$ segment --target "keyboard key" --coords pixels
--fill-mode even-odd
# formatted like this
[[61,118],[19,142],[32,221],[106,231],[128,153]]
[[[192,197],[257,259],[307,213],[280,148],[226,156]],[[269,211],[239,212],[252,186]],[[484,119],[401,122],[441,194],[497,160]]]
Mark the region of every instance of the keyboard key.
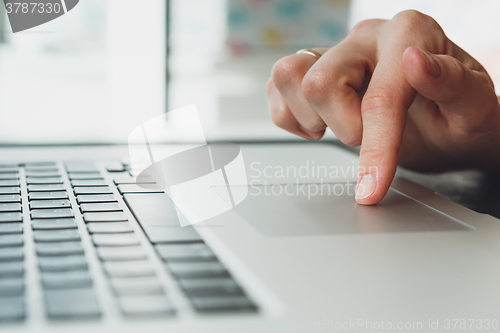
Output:
[[19,186],[20,184],[18,179],[13,179],[11,180],[0,180],[0,187],[4,187]]
[[0,212],[22,212],[21,206],[20,203],[0,203]]
[[19,177],[17,173],[0,173],[0,180],[14,180],[19,179]]
[[77,201],[79,204],[88,203],[110,202],[118,202],[113,194],[108,194],[106,195],[80,195],[77,197]]
[[27,184],[30,185],[34,185],[53,184],[63,184],[63,181],[61,177],[47,177],[41,178],[39,177],[35,178],[31,177],[27,177]]
[[39,267],[41,271],[48,272],[65,271],[84,270],[88,269],[87,263],[84,256],[80,255],[75,256],[53,257],[42,257],[38,258]]
[[33,192],[28,194],[28,197],[30,201],[35,200],[53,200],[64,199],[68,199],[68,194],[64,191],[58,191],[56,192]]
[[106,234],[113,233],[111,234],[118,233],[129,233],[133,232],[131,225],[127,222],[100,222],[98,223],[88,223],[87,226],[88,232],[91,234]]
[[33,230],[47,230],[70,229],[76,229],[77,227],[75,220],[76,219],[67,218],[63,219],[46,219],[36,220],[32,221],[32,226]]
[[65,163],[65,167],[68,173],[92,173],[97,172],[99,171],[95,165],[94,162],[90,161],[70,161]]
[[21,234],[15,234],[13,235],[0,235],[0,247],[12,247],[23,246],[23,238]]
[[17,212],[15,213],[0,213],[0,223],[7,222],[22,222],[22,214]]
[[[117,186],[119,191],[123,196],[123,194],[140,193],[161,193],[165,192],[161,189],[158,189],[144,188],[134,184],[121,184]],[[148,184],[148,186],[152,186],[154,184]]]
[[18,166],[18,164],[12,163],[3,163],[1,164],[0,165],[0,169],[17,168]]
[[56,167],[57,165],[57,163],[53,161],[40,161],[36,162],[28,162],[24,163],[25,167],[29,168],[30,167]]
[[0,235],[7,234],[21,234],[23,231],[23,227],[21,223],[0,223]]
[[180,279],[203,278],[220,278],[229,277],[229,274],[225,268],[218,262],[209,262],[205,263],[170,263],[166,265],[170,271],[176,278]]
[[95,234],[91,236],[95,246],[102,247],[128,246],[140,245],[140,242],[134,234]]
[[104,261],[129,261],[146,260],[147,257],[143,249],[139,246],[133,246],[131,247],[103,247],[97,248],[97,252],[100,259]]
[[0,203],[21,203],[21,197],[19,194],[16,194],[12,195],[0,195]]
[[88,287],[92,287],[92,280],[90,275],[88,271],[68,271],[64,272],[42,272],[41,276],[42,280],[42,284],[45,289],[67,289]]
[[181,228],[178,219],[175,207],[171,200],[164,194],[130,194],[124,196],[126,202],[148,237],[153,244],[164,243],[203,242],[197,233],[191,226]]
[[81,204],[80,209],[82,213],[91,212],[102,212],[119,211],[123,211],[118,203],[93,203],[91,204]]
[[23,294],[24,292],[24,284],[23,279],[19,278],[8,278],[4,279],[0,279],[0,298],[6,296],[19,296]]
[[59,172],[59,168],[58,168],[51,166],[32,166],[30,167],[26,167],[26,173],[28,173],[29,174],[34,172],[39,173],[44,173],[42,172],[51,173],[55,173]]
[[121,177],[117,177],[113,180],[116,185],[125,184],[154,184],[157,182],[151,177],[142,177],[137,180],[135,177],[129,176],[119,176]]
[[101,314],[97,300],[93,289],[87,288],[80,288],[82,289],[59,290],[49,290],[45,291],[45,298],[48,317],[52,319],[62,319],[84,317],[100,317]]
[[28,185],[28,192],[47,192],[56,191],[65,190],[65,188],[64,184],[46,184],[42,185]]
[[115,278],[110,280],[113,291],[117,296],[142,295],[160,295],[164,294],[164,290],[159,281],[155,278],[148,277],[144,278]]
[[57,256],[76,255],[83,254],[84,252],[83,248],[80,242],[62,242],[58,243],[36,243],[36,253],[40,256]]
[[70,230],[40,230],[34,231],[34,238],[35,242],[55,242],[72,241],[76,241],[80,240],[80,237],[78,231],[74,229],[73,230],[69,229]]
[[103,180],[105,179],[86,179],[80,180],[76,179],[71,181],[72,186],[75,187],[80,186],[84,187],[101,186],[107,186],[107,183]]
[[199,298],[204,297],[226,297],[245,296],[244,293],[238,285],[230,278],[213,278],[209,279],[184,279],[179,280],[179,284],[189,297]]
[[73,209],[69,208],[63,208],[61,209],[35,209],[31,210],[31,218],[34,219],[50,219],[65,218],[69,218],[74,217]]
[[2,262],[4,263],[0,263],[0,279],[8,277],[22,277],[24,274],[24,263],[22,262]]
[[3,296],[0,300],[0,322],[9,321],[16,321],[25,319],[25,314],[24,301],[23,297],[9,297],[3,298]]
[[216,259],[213,253],[208,246],[202,243],[196,243],[194,244],[162,244],[155,246],[156,250],[159,255],[163,260],[171,262],[178,261],[212,261]]
[[59,177],[61,176],[60,172],[56,171],[45,171],[41,170],[43,171],[27,171],[26,173],[26,177],[35,178],[40,178],[55,177]]
[[124,278],[141,277],[154,276],[155,274],[153,267],[146,261],[134,261],[130,262],[106,262],[103,264],[106,272],[110,277],[115,278]]
[[92,173],[68,173],[68,176],[70,180],[105,180],[99,172],[94,172]]
[[0,248],[0,262],[15,261],[21,261],[24,259],[24,255],[22,247],[18,247],[14,248]]
[[119,212],[103,212],[101,213],[84,213],[83,216],[85,222],[107,222],[122,221],[126,221],[128,220],[124,214],[125,213]]
[[196,231],[191,227],[185,227],[163,228],[163,229],[155,227],[149,227],[150,232],[156,231],[157,233],[152,235],[148,234],[148,237],[153,244],[170,243],[187,243],[202,242],[202,240]]
[[118,162],[112,162],[106,163],[106,170],[109,172],[124,172],[125,170],[125,169],[122,163],[117,161]]
[[0,168],[0,173],[4,174],[11,173],[18,173],[19,169],[17,166],[11,166],[13,167],[8,167]]
[[112,192],[108,186],[103,186],[99,187],[74,187],[74,191],[75,195],[90,194],[112,194]]
[[0,194],[20,194],[20,187],[16,186],[12,187],[0,187]]
[[119,301],[121,309],[124,315],[129,316],[147,316],[156,315],[161,316],[170,315],[174,315],[175,312],[174,309],[168,301],[166,297],[161,295],[150,295],[148,296],[130,296],[120,297]]
[[62,200],[34,200],[29,203],[30,209],[41,209],[60,208],[67,208],[71,207],[71,204],[69,200],[66,199]]
[[197,311],[202,312],[224,312],[253,311],[257,311],[256,306],[247,298],[243,296],[238,297],[215,297],[211,298],[207,297],[197,298],[192,298],[191,300],[194,307]]

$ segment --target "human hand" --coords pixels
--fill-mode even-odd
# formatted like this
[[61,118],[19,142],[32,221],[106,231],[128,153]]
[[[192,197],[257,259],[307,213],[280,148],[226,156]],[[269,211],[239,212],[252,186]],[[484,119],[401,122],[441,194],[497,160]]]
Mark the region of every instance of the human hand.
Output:
[[369,20],[359,23],[341,43],[329,49],[314,49],[323,55],[317,60],[309,54],[294,54],[281,59],[273,67],[272,76],[267,85],[269,108],[273,120],[279,127],[309,139],[320,139],[328,126],[343,143],[352,146],[361,145],[358,186],[356,192],[357,203],[369,205],[378,203],[386,194],[394,177],[398,163],[412,170],[432,172],[465,168],[494,168],[500,166],[500,104],[491,79],[483,67],[472,57],[449,40],[437,22],[430,17],[416,11],[406,11],[398,14],[391,20]]

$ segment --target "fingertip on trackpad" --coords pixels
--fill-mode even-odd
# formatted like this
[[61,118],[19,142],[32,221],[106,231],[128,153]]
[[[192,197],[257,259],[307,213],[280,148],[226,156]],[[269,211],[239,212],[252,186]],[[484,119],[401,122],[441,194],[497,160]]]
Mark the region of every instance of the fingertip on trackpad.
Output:
[[[238,214],[263,235],[268,236],[304,236],[336,234],[369,234],[474,230],[474,228],[454,218],[424,204],[391,188],[384,199],[378,205],[372,206],[357,205],[354,196],[355,183],[295,184],[248,185],[248,196],[238,205],[234,209]],[[238,186],[230,186],[231,191],[238,191]]]

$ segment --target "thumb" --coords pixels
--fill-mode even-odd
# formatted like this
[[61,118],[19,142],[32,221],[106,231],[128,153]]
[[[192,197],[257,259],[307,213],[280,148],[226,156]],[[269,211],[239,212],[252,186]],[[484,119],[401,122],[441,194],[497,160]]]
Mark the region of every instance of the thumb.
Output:
[[475,110],[492,95],[495,103],[497,102],[493,87],[491,80],[486,72],[479,63],[463,51],[459,54],[463,61],[471,64],[471,68],[477,68],[477,70],[469,68],[456,58],[446,55],[439,55],[433,54],[416,47],[410,47],[405,50],[402,58],[404,73],[409,84],[423,96],[437,103],[440,108],[448,110],[454,113],[466,116]]

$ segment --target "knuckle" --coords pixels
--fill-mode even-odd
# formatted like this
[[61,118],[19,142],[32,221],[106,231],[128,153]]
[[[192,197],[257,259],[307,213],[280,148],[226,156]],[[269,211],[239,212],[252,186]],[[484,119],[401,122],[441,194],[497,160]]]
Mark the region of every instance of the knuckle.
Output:
[[438,34],[438,36],[443,35],[444,37],[444,33],[441,27],[433,18],[418,11],[414,10],[407,10],[399,13],[394,16],[393,20],[399,25],[398,30],[400,30],[403,35],[413,35],[417,33],[420,34],[424,34],[425,36]]
[[361,21],[354,26],[350,33],[352,35],[360,35],[373,31],[373,29],[377,27],[383,23],[384,22],[386,22],[386,20],[380,19],[367,19],[369,20],[365,20]]
[[400,19],[404,21],[409,21],[420,20],[427,15],[424,14],[418,11],[413,9],[408,9],[410,10],[405,10],[400,12],[395,15],[393,19],[397,20]]
[[281,88],[286,86],[290,83],[300,78],[300,69],[301,71],[300,65],[296,59],[292,56],[288,56],[281,59],[273,66],[272,71],[272,78],[277,88]]
[[360,160],[366,165],[380,166],[385,169],[376,170],[386,173],[390,173],[392,168],[396,169],[399,152],[401,145],[401,138],[390,135],[382,135],[380,134],[388,131],[378,132],[378,134],[374,132],[363,136],[363,140],[360,153]]
[[353,147],[358,146],[362,143],[363,128],[362,124],[350,123],[342,129],[341,133],[337,130],[335,133],[338,139],[343,143],[348,146]]
[[286,110],[283,108],[279,108],[275,109],[270,111],[272,112],[270,112],[272,120],[276,126],[286,130],[287,125]]
[[456,77],[455,83],[462,85],[462,84],[466,84],[469,79],[469,70],[461,63],[457,60],[453,58],[453,70],[456,74],[455,73]]
[[358,135],[353,135],[346,137],[339,137],[339,140],[348,146],[353,147],[359,146],[361,143],[361,136],[360,134]]
[[310,116],[305,119],[305,120],[301,122],[301,125],[306,129],[314,132],[318,132],[325,129],[326,125],[322,119],[318,116]]
[[382,110],[387,110],[391,105],[391,99],[389,94],[387,90],[383,88],[375,88],[368,92],[367,92],[363,98],[361,105],[361,110],[362,114],[379,113],[384,111]]
[[[388,161],[397,161],[398,150],[391,147],[384,147],[382,150],[382,147],[376,143],[369,146],[362,146],[361,153],[361,157],[363,161],[368,162],[368,165],[372,165],[375,166],[380,165],[384,165],[391,162]],[[383,170],[376,170],[379,171],[385,171]]]
[[331,74],[323,73],[313,72],[307,74],[304,78],[301,85],[301,90],[305,98],[309,101],[313,103],[324,100],[328,97],[328,92],[334,81],[332,78]]

